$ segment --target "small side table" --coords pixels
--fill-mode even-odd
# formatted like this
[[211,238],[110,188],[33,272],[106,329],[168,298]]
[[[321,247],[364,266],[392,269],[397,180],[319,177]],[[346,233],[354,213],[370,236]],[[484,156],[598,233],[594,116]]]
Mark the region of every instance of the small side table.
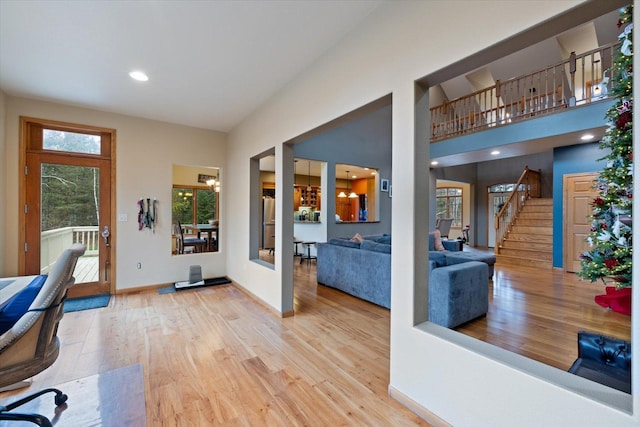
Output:
[[316,244],[316,242],[312,241],[308,241],[306,242],[302,242],[303,247],[306,248],[306,254],[302,254],[300,264],[302,264],[305,260],[307,261],[307,265],[310,265],[311,260],[316,260],[317,263],[317,257],[315,256],[311,256],[310,251],[311,246]]

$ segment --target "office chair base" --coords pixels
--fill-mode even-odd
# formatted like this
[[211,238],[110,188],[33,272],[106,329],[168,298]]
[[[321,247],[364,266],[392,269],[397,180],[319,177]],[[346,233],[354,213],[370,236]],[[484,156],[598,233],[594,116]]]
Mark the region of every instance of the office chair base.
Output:
[[0,420],[13,421],[27,421],[40,426],[49,427],[53,427],[49,419],[42,415],[36,414],[14,413],[8,412],[23,405],[47,393],[51,392],[55,393],[54,402],[56,406],[61,406],[67,401],[68,396],[57,389],[53,388],[48,388],[39,391],[26,397],[11,403],[5,406],[0,406]]

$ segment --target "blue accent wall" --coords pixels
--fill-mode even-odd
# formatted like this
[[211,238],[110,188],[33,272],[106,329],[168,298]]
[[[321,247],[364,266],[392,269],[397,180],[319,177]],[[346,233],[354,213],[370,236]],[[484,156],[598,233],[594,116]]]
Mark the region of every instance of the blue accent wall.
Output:
[[563,205],[563,196],[564,192],[563,183],[563,175],[568,174],[591,172],[600,172],[604,167],[606,162],[598,160],[604,156],[606,152],[599,149],[599,143],[590,143],[564,147],[554,148],[553,182],[553,267],[563,268],[563,234],[564,228]]

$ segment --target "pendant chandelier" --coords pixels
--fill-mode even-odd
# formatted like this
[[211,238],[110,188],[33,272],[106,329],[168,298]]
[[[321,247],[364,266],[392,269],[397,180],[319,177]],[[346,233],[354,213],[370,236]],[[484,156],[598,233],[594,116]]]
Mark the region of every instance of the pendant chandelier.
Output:
[[[351,191],[350,192],[350,193],[347,197],[347,194],[343,191],[341,191],[338,195],[339,198],[357,198],[358,196],[355,192]],[[346,176],[348,188],[348,192],[350,189],[349,172],[347,169],[346,174]]]
[[[348,194],[348,198],[358,198],[358,196],[355,192],[351,190],[349,196]],[[351,185],[349,180],[348,184],[348,188],[351,189]],[[347,173],[348,175],[348,170]]]
[[212,177],[206,181],[206,185],[210,188],[211,191],[218,193],[220,192],[220,182],[216,177]]

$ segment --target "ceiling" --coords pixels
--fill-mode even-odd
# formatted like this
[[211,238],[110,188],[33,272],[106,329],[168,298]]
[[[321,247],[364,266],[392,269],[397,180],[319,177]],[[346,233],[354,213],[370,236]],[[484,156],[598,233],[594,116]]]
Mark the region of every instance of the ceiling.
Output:
[[[0,0],[0,89],[9,95],[46,100],[88,108],[227,132],[232,129],[341,40],[381,4],[383,0],[227,1],[34,1]],[[619,12],[615,11],[442,84],[440,94],[451,99],[494,84],[496,79],[504,80],[559,61],[572,50],[579,53],[615,40],[619,31],[616,24]],[[522,144],[502,156],[531,154],[532,147],[568,145],[576,140],[574,135],[572,140],[546,141],[542,144]],[[475,162],[489,159],[491,154],[472,152],[472,158],[440,159],[442,164]],[[127,74],[135,68],[146,72],[151,79],[143,83],[132,80]],[[366,134],[367,130],[354,127],[350,131],[353,135]],[[320,166],[312,162],[312,176]],[[438,92],[429,97],[437,103]],[[344,170],[338,170],[338,177],[345,176]]]
[[[0,5],[0,89],[8,95],[45,100],[88,108],[226,132],[231,130],[261,105],[341,40],[381,4],[382,0],[228,1],[27,1],[1,0]],[[150,77],[145,83],[133,81],[127,74],[140,69]]]
[[441,105],[444,96],[449,101],[495,85],[497,80],[504,81],[538,70],[545,66],[555,64],[567,59],[572,51],[581,54],[616,41],[620,31],[617,27],[619,15],[618,9],[548,39],[541,41],[522,50],[515,52],[467,73],[453,78],[438,85],[438,90],[430,89],[430,102],[431,106]]

